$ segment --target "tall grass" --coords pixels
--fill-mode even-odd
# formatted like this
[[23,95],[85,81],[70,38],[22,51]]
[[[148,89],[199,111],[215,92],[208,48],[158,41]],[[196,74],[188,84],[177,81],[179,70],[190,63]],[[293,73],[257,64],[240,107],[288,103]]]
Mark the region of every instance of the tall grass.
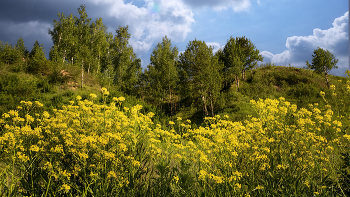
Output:
[[[231,122],[228,116],[205,117],[205,125],[198,128],[191,128],[191,121],[179,118],[168,122],[166,127],[153,122],[154,113],[143,114],[141,105],[129,107],[123,105],[125,97],[112,97],[107,89],[103,88],[101,95],[91,94],[84,100],[80,95],[59,110],[53,110],[53,115],[43,110],[43,105],[39,102],[21,102],[21,106],[2,115],[0,122],[0,162],[2,166],[0,177],[0,193],[4,196],[119,196],[306,196],[345,196],[349,194],[349,155],[350,131],[347,110],[341,110],[342,105],[332,106],[327,103],[322,108],[316,102],[300,109],[283,98],[251,100],[250,104],[256,113],[241,121]],[[344,95],[332,95],[333,97],[349,95],[350,87],[345,85]],[[320,91],[320,96],[327,102],[327,95]],[[340,87],[332,86],[333,91]]]

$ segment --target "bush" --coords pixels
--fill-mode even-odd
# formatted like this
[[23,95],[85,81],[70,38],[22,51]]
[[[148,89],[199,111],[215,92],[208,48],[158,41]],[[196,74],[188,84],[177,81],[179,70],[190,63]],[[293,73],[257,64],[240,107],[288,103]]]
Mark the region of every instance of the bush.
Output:
[[[346,177],[337,172],[343,173],[348,164],[342,158],[343,153],[349,153],[347,147],[350,142],[350,130],[343,129],[344,120],[334,116],[330,105],[320,110],[317,105],[310,106],[310,111],[303,108],[298,110],[296,105],[292,105],[283,98],[277,100],[267,99],[251,100],[250,104],[255,110],[255,116],[249,116],[247,120],[236,122],[229,121],[227,116],[205,117],[205,127],[191,128],[190,121],[181,120],[169,121],[167,127],[154,124],[152,120],[154,113],[140,114],[142,106],[122,107],[123,97],[109,98],[110,104],[106,103],[109,92],[103,88],[102,104],[96,104],[97,95],[89,94],[89,100],[82,101],[82,97],[78,96],[61,110],[55,110],[50,114],[42,110],[42,104],[38,102],[21,102],[22,106],[16,111],[12,110],[2,115],[0,122],[1,133],[0,138],[0,162],[4,167],[0,179],[0,192],[6,195],[59,195],[88,196],[92,195],[133,196],[240,196],[248,195],[255,196],[311,196],[315,195],[328,196],[341,195],[340,191],[347,191]],[[337,185],[339,190],[333,189]]]

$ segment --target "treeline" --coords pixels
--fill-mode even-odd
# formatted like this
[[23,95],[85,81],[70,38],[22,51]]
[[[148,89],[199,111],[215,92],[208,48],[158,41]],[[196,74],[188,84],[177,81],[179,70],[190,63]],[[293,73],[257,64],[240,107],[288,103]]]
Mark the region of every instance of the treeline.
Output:
[[94,75],[100,79],[100,85],[119,90],[131,95],[139,96],[142,100],[155,105],[167,111],[170,115],[174,115],[182,107],[191,107],[203,112],[205,116],[213,116],[218,107],[218,99],[229,90],[234,82],[238,93],[240,78],[246,81],[245,71],[254,68],[258,61],[262,61],[263,57],[259,55],[259,51],[249,39],[244,37],[230,38],[223,49],[213,53],[213,48],[203,41],[195,40],[189,42],[184,53],[179,53],[178,48],[172,45],[171,40],[165,36],[159,44],[154,48],[150,58],[150,63],[143,72],[141,66],[141,61],[134,52],[128,41],[131,35],[128,31],[128,26],[118,28],[114,34],[107,32],[107,28],[103,23],[101,17],[92,22],[85,11],[85,6],[81,5],[78,9],[79,16],[58,14],[58,20],[53,21],[54,28],[49,30],[54,46],[50,48],[49,60],[45,59],[45,48],[36,41],[30,53],[24,46],[23,39],[19,38],[15,46],[0,43],[0,58],[1,64],[16,65],[16,69],[35,74],[45,74],[53,68],[61,66],[70,67],[77,67],[81,69],[81,88],[84,88],[84,74]]

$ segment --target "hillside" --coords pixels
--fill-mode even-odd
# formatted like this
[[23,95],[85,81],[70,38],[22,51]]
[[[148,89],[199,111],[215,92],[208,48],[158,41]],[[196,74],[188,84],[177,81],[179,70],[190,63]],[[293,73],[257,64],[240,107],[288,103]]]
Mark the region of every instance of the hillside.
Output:
[[[22,102],[20,108],[1,114],[0,127],[2,134],[0,140],[2,149],[0,163],[3,170],[1,176],[0,193],[26,196],[47,194],[60,196],[71,195],[85,196],[110,194],[114,196],[303,196],[346,196],[350,194],[349,179],[350,146],[349,110],[349,81],[342,77],[328,76],[331,83],[330,89],[326,88],[321,76],[315,75],[313,71],[296,68],[267,65],[247,72],[247,82],[241,82],[238,94],[234,83],[225,84],[218,98],[215,117],[205,117],[202,108],[189,100],[180,100],[175,115],[171,117],[167,106],[146,104],[136,96],[131,96],[117,90],[112,86],[107,89],[103,88],[99,77],[85,74],[84,79],[85,86],[81,88],[79,71],[73,67],[63,68],[56,67],[45,74],[30,74],[22,71],[16,72],[1,67],[1,110],[15,109],[21,100],[41,102]],[[108,105],[113,100],[116,104]],[[43,110],[41,103],[46,104]]]
[[[292,104],[296,104],[300,108],[308,108],[308,104],[313,103],[319,103],[321,107],[326,104],[320,95],[320,91],[325,92],[331,105],[337,103],[329,97],[331,90],[327,89],[324,76],[315,74],[314,71],[300,68],[280,66],[266,64],[246,72],[246,81],[241,80],[238,94],[236,91],[236,83],[232,82],[226,90],[222,90],[217,102],[216,114],[221,115],[228,115],[232,121],[240,121],[245,119],[247,115],[253,115],[255,112],[250,104],[250,100],[267,99],[265,98],[276,99],[283,97]],[[81,80],[80,69],[73,67],[64,67],[52,69],[46,74],[34,74],[23,72],[15,72],[8,66],[2,66],[0,72],[0,114],[5,113],[11,109],[15,109],[22,100],[29,101],[41,101],[45,106],[45,110],[50,111],[55,108],[61,108],[62,105],[68,104],[70,100],[75,100],[75,97],[79,95],[84,99],[88,98],[90,93],[101,95],[101,78],[86,73],[84,81],[85,85],[83,89],[80,86]],[[116,90],[114,86],[110,86],[110,98],[122,96],[127,97],[125,105],[129,107],[139,104],[144,106],[144,112],[153,111],[165,122],[172,119],[168,110],[166,102],[163,106],[153,106],[142,101],[140,96],[131,96]],[[195,125],[199,125],[203,123],[204,114],[201,108],[195,106],[184,101],[179,101],[175,117],[181,117],[184,119],[190,119]],[[347,78],[329,75],[330,83],[338,87],[345,86]],[[342,90],[336,88],[337,95],[343,95]],[[350,104],[348,100],[344,99],[345,105]],[[101,97],[99,101],[102,102]]]

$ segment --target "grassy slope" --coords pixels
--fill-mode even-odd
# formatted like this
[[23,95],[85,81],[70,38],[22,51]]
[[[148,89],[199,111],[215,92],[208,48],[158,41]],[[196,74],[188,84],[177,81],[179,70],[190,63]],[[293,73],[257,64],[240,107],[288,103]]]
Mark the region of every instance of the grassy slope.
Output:
[[[283,97],[292,104],[296,104],[300,108],[304,108],[308,109],[308,104],[318,103],[321,108],[326,104],[319,93],[322,91],[326,93],[326,98],[332,106],[338,102],[330,98],[331,92],[327,87],[325,77],[326,76],[316,74],[313,70],[309,70],[300,68],[280,66],[270,66],[254,69],[252,70],[253,78],[250,70],[246,71],[246,83],[241,79],[238,94],[236,92],[236,83],[233,83],[229,91],[223,92],[221,97],[218,102],[220,106],[217,109],[216,114],[223,115],[229,115],[232,121],[240,121],[245,119],[247,115],[253,115],[256,113],[250,105],[250,100],[254,99],[254,100],[270,98],[271,99],[278,99],[279,97]],[[329,83],[336,86],[336,91],[338,95],[342,95],[341,87],[344,87],[348,78],[330,75],[328,75]],[[197,113],[197,116],[188,110],[178,113],[196,119],[198,124],[201,124],[202,113]],[[344,98],[345,103],[348,100]],[[343,80],[340,82],[337,80]]]
[[[224,92],[218,102],[216,114],[223,115],[229,115],[231,120],[238,121],[245,119],[247,115],[254,115],[255,113],[249,103],[251,99],[256,100],[260,98],[264,99],[268,98],[275,99],[282,97],[301,108],[308,108],[308,103],[319,103],[321,106],[325,104],[319,94],[320,90],[326,92],[326,99],[330,92],[327,88],[324,75],[318,75],[311,70],[307,70],[293,67],[275,66],[269,66],[260,68],[254,69],[251,77],[251,71],[246,71],[246,82],[240,80],[240,91],[236,94],[236,84],[234,83],[228,91]],[[80,89],[81,81],[81,72],[79,68],[57,68],[52,71],[46,76],[27,74],[23,72],[12,72],[8,68],[3,66],[0,70],[0,114],[12,109],[16,108],[21,100],[31,101],[40,100],[45,106],[48,111],[54,108],[58,108],[72,100],[79,94],[83,99],[88,98],[90,93],[101,94],[98,78],[85,73],[84,82],[84,88]],[[158,109],[141,101],[133,96],[129,96],[115,90],[111,89],[111,97],[118,96],[123,96],[127,98],[123,106],[130,107],[137,104],[143,105],[145,113],[151,111],[155,112],[159,122],[166,123],[170,118]],[[203,113],[200,109],[196,109],[189,107],[183,107],[177,112],[177,116],[181,116],[184,119],[190,119],[198,125],[202,123],[203,119]],[[337,87],[346,83],[346,78],[329,75],[329,82]],[[64,70],[64,75],[60,72]],[[337,81],[342,79],[342,82]]]

